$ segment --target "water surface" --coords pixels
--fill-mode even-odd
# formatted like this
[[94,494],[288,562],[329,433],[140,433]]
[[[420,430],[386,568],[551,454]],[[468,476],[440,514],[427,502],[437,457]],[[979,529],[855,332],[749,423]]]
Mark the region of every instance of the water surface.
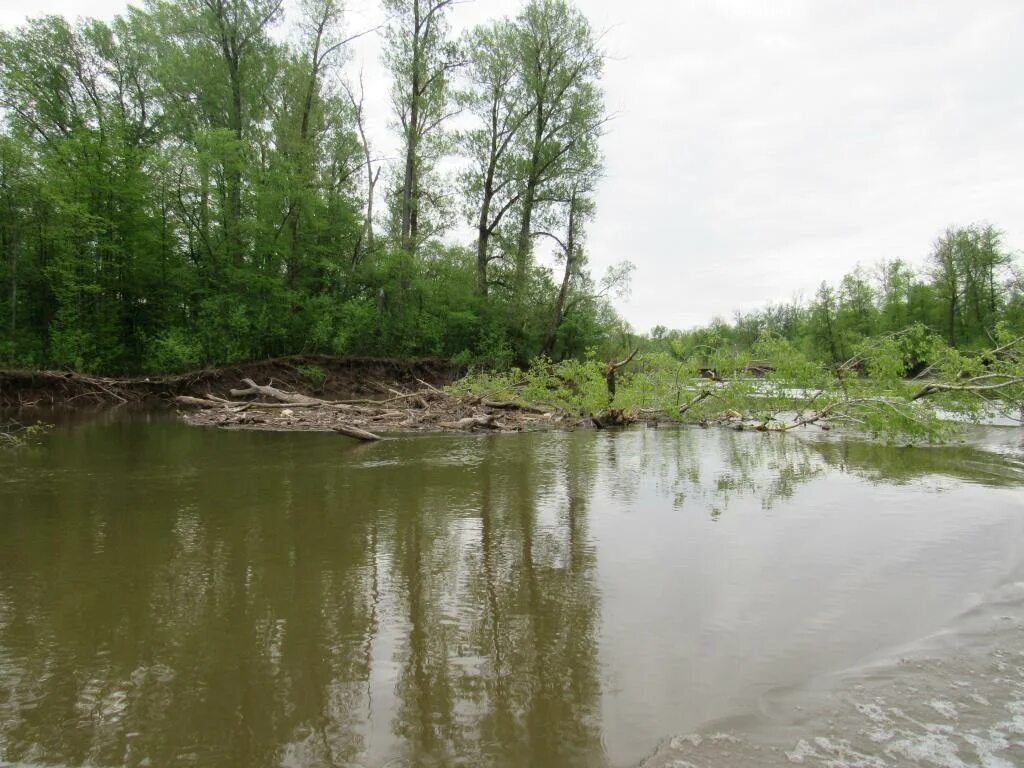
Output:
[[761,712],[774,695],[946,628],[1013,579],[1024,559],[1024,505],[1015,432],[983,431],[973,447],[899,448],[823,435],[769,435],[693,429],[480,436],[418,436],[362,446],[334,435],[236,432],[189,428],[154,414],[62,426],[38,449],[0,454],[0,763],[118,766],[330,766],[471,765],[510,766],[637,765],[667,736]]

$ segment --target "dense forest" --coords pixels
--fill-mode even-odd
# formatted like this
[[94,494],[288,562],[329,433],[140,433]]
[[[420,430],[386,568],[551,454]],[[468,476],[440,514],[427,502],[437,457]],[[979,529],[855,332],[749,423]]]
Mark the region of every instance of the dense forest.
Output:
[[[283,0],[153,0],[109,22],[44,17],[0,35],[0,364],[118,374],[169,371],[300,353],[446,357],[474,367],[503,368],[541,356],[557,360],[596,354],[605,359],[639,345],[681,359],[708,357],[715,350],[752,350],[764,336],[782,337],[809,359],[834,363],[849,359],[864,339],[918,327],[943,336],[951,347],[971,350],[991,346],[998,325],[1024,334],[1024,278],[997,229],[983,224],[949,230],[934,244],[928,263],[889,261],[848,274],[837,287],[823,284],[811,300],[778,304],[689,332],[656,327],[647,338],[633,336],[610,302],[628,288],[632,265],[626,260],[595,280],[587,266],[587,228],[595,214],[595,186],[601,174],[600,138],[609,119],[600,86],[605,55],[587,18],[564,0],[529,0],[516,17],[498,19],[456,36],[451,29],[456,0],[382,0],[387,22],[382,29],[354,29],[339,0],[307,0],[284,11]],[[354,39],[380,34],[391,84],[392,122],[400,152],[382,157],[369,130],[363,79],[349,49]]]
[[[339,0],[312,0],[284,9],[282,0],[154,0],[109,22],[44,17],[0,35],[0,286],[0,362],[27,367],[64,367],[96,372],[165,371],[293,353],[438,355],[495,367],[542,353],[565,358],[602,343],[619,322],[607,299],[629,278],[628,265],[595,282],[586,269],[585,235],[602,160],[597,142],[607,121],[600,84],[604,56],[587,19],[563,0],[531,0],[516,17],[496,20],[456,37],[450,30],[455,0],[383,0],[388,22],[383,30],[351,29]],[[363,34],[382,34],[401,157],[379,158],[368,135],[362,84],[346,54],[351,40]],[[459,224],[473,226],[475,243],[456,243]],[[540,266],[536,253],[555,252],[554,268]]]

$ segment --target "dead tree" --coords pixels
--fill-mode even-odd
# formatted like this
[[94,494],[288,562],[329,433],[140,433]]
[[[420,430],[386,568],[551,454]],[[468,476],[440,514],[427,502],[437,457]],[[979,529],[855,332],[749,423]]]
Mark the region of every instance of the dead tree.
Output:
[[609,403],[614,399],[616,392],[616,371],[631,362],[639,350],[638,346],[627,358],[620,362],[614,360],[610,360],[605,370],[605,375],[609,396]]

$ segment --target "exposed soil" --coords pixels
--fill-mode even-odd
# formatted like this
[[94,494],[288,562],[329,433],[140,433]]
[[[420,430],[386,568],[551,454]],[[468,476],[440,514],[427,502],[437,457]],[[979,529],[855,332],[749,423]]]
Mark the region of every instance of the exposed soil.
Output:
[[128,378],[101,377],[60,371],[0,370],[0,407],[17,408],[39,405],[72,407],[165,401],[169,403],[179,396],[205,397],[211,395],[225,397],[246,378],[292,390],[307,392],[326,399],[341,399],[372,396],[385,397],[394,389],[406,389],[420,386],[420,381],[439,386],[452,382],[459,374],[457,367],[446,361],[434,359],[397,360],[377,358],[343,358],[314,355],[300,355],[216,368],[208,368],[177,375]]

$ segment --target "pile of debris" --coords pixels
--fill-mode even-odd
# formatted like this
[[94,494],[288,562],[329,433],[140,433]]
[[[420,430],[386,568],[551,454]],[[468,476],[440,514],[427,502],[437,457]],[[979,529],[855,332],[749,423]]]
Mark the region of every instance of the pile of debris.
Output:
[[[252,379],[243,378],[244,388],[230,390],[230,400],[210,393],[204,397],[178,396],[176,401],[183,419],[189,424],[237,429],[304,431],[333,431],[361,440],[378,440],[383,432],[447,431],[458,432],[478,431],[509,432],[531,431],[575,424],[576,419],[567,414],[516,402],[494,401],[472,396],[453,395],[422,381],[417,382],[423,389],[405,392],[391,389],[387,398],[379,400],[327,400],[282,390],[270,385],[258,385]],[[250,397],[261,398],[257,400],[242,400]]]

